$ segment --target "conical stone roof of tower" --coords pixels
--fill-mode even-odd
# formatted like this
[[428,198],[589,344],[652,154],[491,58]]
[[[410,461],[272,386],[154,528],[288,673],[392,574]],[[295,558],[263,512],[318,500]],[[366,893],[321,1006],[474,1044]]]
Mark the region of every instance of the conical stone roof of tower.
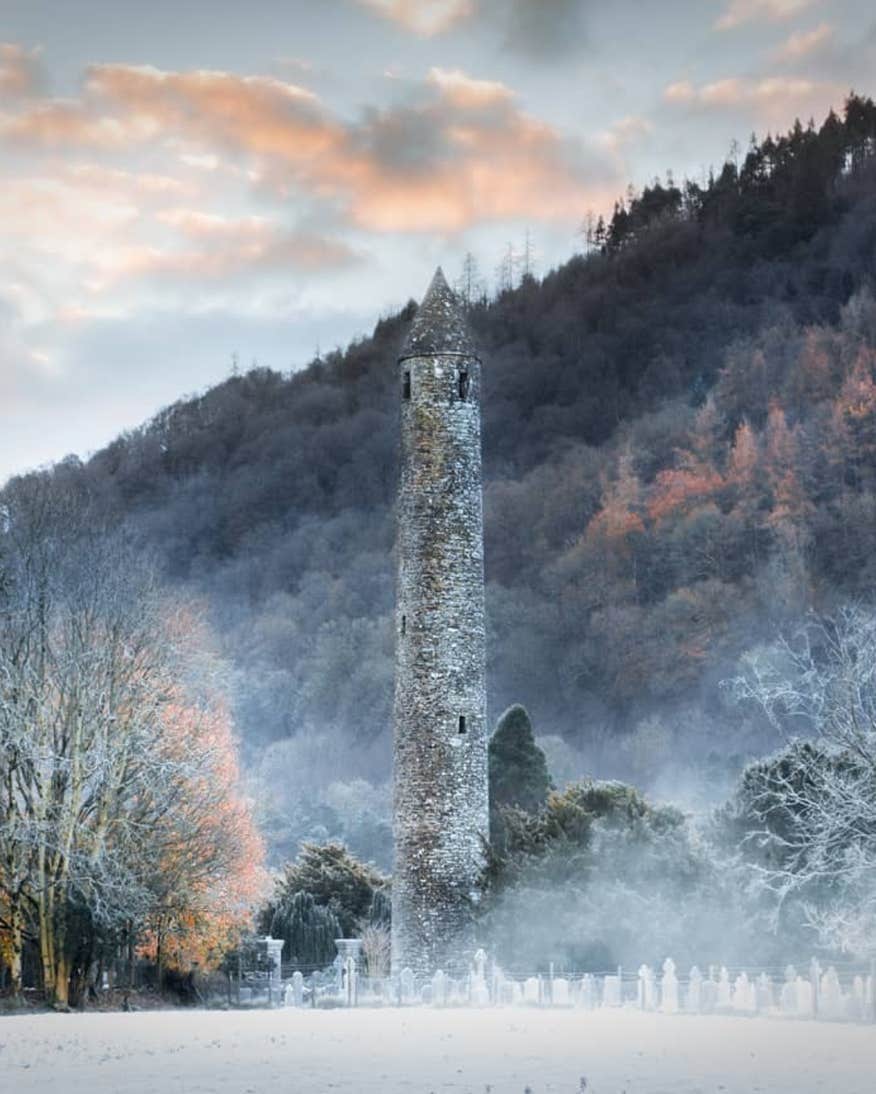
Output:
[[415,315],[401,353],[401,358],[448,353],[476,356],[476,351],[470,336],[461,304],[448,285],[440,265]]

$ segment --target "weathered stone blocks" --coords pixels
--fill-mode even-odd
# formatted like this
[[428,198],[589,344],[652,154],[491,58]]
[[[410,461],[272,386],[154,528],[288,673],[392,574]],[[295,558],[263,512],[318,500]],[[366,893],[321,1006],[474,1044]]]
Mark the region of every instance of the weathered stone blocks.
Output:
[[480,362],[470,342],[461,311],[439,269],[418,311],[399,363],[398,393],[401,406],[401,451],[397,517],[396,678],[394,712],[394,822],[395,854],[392,903],[392,965],[394,974],[407,967],[425,978],[440,969],[449,974],[465,969],[473,956],[472,906],[483,861],[482,840],[488,832],[488,794],[480,393]]

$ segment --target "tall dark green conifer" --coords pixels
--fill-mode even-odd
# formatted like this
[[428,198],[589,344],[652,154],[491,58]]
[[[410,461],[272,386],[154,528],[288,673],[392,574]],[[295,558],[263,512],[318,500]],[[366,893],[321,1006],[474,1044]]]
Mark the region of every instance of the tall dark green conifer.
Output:
[[500,718],[489,744],[489,773],[491,842],[496,846],[502,843],[501,809],[515,807],[531,813],[537,812],[546,802],[551,783],[543,751],[536,745],[531,720],[523,705],[514,704]]

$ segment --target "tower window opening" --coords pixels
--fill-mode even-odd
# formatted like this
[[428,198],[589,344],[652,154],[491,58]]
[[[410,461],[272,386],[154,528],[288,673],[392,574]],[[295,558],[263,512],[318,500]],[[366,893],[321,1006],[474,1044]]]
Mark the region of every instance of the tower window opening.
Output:
[[460,715],[458,721],[458,734],[465,734],[467,731],[466,715]]
[[401,618],[401,634],[403,637],[406,633],[406,615],[403,614]]
[[459,371],[458,380],[458,393],[460,401],[466,401],[468,397],[470,385],[470,380],[468,371],[464,369]]
[[403,398],[407,400],[411,398],[411,375],[409,370],[405,370],[403,377]]

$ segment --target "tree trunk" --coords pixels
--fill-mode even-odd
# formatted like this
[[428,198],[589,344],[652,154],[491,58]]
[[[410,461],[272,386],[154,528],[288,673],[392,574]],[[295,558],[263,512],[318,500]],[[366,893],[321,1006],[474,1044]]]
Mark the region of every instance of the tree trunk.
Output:
[[66,955],[62,954],[56,961],[54,990],[52,1003],[56,1009],[67,1009],[69,1005],[70,963]]
[[40,894],[38,901],[38,934],[43,992],[48,1002],[53,1002],[55,997],[55,975],[54,942],[51,919],[51,908],[47,906],[46,894],[43,890]]
[[160,919],[157,930],[156,959],[158,987],[159,994],[163,992],[163,933]]
[[10,922],[10,985],[13,996],[17,997],[21,995],[22,989],[23,926],[21,912],[16,905],[11,909]]

